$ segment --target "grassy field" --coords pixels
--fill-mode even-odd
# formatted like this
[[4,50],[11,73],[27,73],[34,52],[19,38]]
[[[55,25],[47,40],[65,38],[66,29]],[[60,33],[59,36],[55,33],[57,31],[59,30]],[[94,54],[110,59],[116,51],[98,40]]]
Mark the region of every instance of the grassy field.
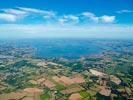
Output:
[[57,84],[59,85],[55,85],[57,86],[55,87],[58,91],[65,90],[67,88],[63,85],[61,84]]
[[50,91],[46,91],[45,93],[40,96],[41,100],[49,100],[50,98],[51,92]]
[[89,93],[85,91],[81,91],[80,94],[83,98],[83,100],[88,100],[88,97],[91,95]]

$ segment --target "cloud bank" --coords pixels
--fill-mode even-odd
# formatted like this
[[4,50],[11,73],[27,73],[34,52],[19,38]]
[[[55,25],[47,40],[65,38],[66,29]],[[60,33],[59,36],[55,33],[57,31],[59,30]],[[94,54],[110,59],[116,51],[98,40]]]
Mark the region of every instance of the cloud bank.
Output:
[[[1,13],[0,13],[1,15],[0,20],[1,20],[13,22],[15,21],[17,22],[19,20],[23,20],[23,21],[28,18],[28,20],[33,20],[33,18],[36,19],[40,20],[44,21],[43,20],[46,20],[50,22],[52,19],[52,23],[53,23],[53,19],[55,23],[62,24],[78,24],[83,22],[90,23],[94,22],[99,23],[114,23],[115,21],[115,16],[104,15],[100,16],[96,16],[94,13],[90,12],[82,12],[78,14],[72,15],[74,14],[67,14],[59,15],[58,12],[53,11],[49,10],[44,10],[32,8],[20,7],[19,7],[12,9],[13,8],[0,9]],[[8,18],[9,16],[8,20],[7,20],[7,16]],[[44,19],[42,20],[41,18],[42,18]],[[6,17],[2,17],[5,16],[6,16]]]
[[[8,24],[4,24],[0,26],[0,35],[1,37],[10,38],[43,38],[57,38],[55,37],[68,38],[66,37],[71,38],[129,38],[133,39],[133,25],[106,25],[102,25],[78,26],[67,26],[49,25],[33,25],[29,24],[29,25]],[[8,27],[8,31],[7,29]]]
[[[58,14],[58,12],[50,10],[44,10],[32,8],[21,7],[17,7],[15,8],[11,8],[1,9],[0,12],[0,38],[34,38],[51,37],[49,38],[59,37],[68,38],[66,37],[73,38],[121,38],[129,38],[133,39],[133,25],[130,25],[116,24],[116,16],[112,15],[108,15],[104,14],[99,16],[93,13],[88,11],[82,12],[75,14],[61,14],[63,15]],[[130,10],[122,10],[116,13],[122,14],[120,13],[126,13],[133,12]],[[37,22],[39,23],[34,23]]]

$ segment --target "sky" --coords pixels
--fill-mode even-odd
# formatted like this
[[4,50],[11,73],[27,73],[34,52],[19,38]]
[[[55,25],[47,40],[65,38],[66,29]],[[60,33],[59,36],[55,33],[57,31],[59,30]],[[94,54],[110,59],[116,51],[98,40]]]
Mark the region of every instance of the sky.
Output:
[[68,38],[111,38],[116,39],[120,38],[125,39],[133,39],[133,0],[0,0],[0,38],[54,38],[61,38],[59,37]]

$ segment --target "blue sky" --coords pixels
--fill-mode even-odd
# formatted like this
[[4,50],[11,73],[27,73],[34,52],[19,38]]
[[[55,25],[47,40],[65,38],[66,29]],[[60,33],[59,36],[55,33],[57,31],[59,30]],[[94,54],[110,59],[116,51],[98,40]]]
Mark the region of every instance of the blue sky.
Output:
[[129,38],[133,39],[133,0],[57,0],[4,0],[0,0],[1,1],[0,6],[0,37],[3,38],[30,38],[51,37],[66,37],[73,38],[73,37],[77,38],[81,37],[90,38]]

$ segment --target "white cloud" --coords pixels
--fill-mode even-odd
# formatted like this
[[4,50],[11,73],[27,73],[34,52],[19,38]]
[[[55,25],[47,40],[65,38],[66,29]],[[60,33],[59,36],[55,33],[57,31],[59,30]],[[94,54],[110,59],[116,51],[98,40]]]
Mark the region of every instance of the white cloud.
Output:
[[0,19],[5,21],[12,22],[16,21],[17,17],[16,16],[12,14],[0,13]]
[[[25,21],[23,20],[27,18],[29,19],[27,20],[33,19],[37,18],[37,20],[39,20],[43,22],[42,18],[44,18],[45,22],[53,24],[55,23],[66,24],[87,24],[91,22],[92,23],[113,23],[115,20],[115,16],[110,16],[106,15],[102,16],[97,16],[93,13],[89,12],[85,12],[78,14],[72,15],[74,14],[62,15],[58,15],[56,12],[48,10],[44,10],[32,8],[20,7],[19,7],[12,9],[13,8],[5,9],[1,9],[2,13],[0,13],[1,14],[1,18],[0,18],[1,20],[5,20],[13,22],[13,21],[22,20],[21,22]],[[7,16],[7,14],[10,18],[8,20]],[[2,16],[6,16],[5,18]]]
[[105,23],[113,23],[115,20],[115,16],[109,16],[105,15],[101,17],[100,16],[101,21]]
[[64,24],[67,20],[63,18],[62,18],[58,19],[58,20],[60,24]]
[[90,12],[83,12],[82,15],[88,18],[92,21],[97,22],[99,21],[99,18],[94,14]]
[[3,9],[1,10],[5,12],[5,13],[18,15],[24,15],[28,13],[26,12],[21,10],[15,9]]
[[125,13],[133,13],[133,10],[119,10],[121,11],[118,11],[116,12],[120,14]]
[[16,21],[19,19],[22,19],[26,17],[26,15],[27,17],[29,13],[28,12],[17,9],[2,9],[0,10],[6,14],[10,14],[17,17],[16,18],[17,20],[14,21]]
[[67,15],[69,16],[64,16],[64,18],[68,19],[66,18],[71,19],[76,21],[80,19],[76,16],[72,15]]
[[[32,18],[35,14],[35,16],[39,16],[45,19],[48,19],[56,16],[56,13],[53,11],[49,11],[37,9],[32,8],[18,7],[13,9],[11,8],[5,9],[1,9],[0,11],[5,14],[8,15],[6,14],[10,15],[10,18],[12,17],[12,20],[11,21],[16,21],[15,18],[17,19],[21,19],[25,18],[30,15],[31,15]],[[1,16],[4,17],[2,16],[6,16],[2,14]],[[10,20],[9,18],[9,20],[7,19],[9,22]],[[2,17],[1,20],[3,19]],[[13,18],[14,16],[14,20]]]
[[75,24],[79,22],[79,17],[78,16],[70,15],[67,15],[63,16],[63,17],[58,19],[59,23],[63,24],[67,24],[65,23],[73,24],[71,23]]
[[18,8],[19,10],[24,11],[30,13],[42,14],[44,17],[45,18],[47,18],[55,16],[57,14],[53,11],[49,11],[37,9],[33,8],[19,7]]
[[93,13],[89,12],[83,12],[81,15],[88,18],[89,20],[94,22],[101,23],[111,23],[115,21],[115,16],[111,16],[105,15],[101,16],[97,16]]
[[23,11],[34,13],[48,13],[44,11],[39,9],[31,8],[21,7],[19,7],[17,8]]
[[90,12],[84,12],[81,14],[87,17],[94,17],[96,15]]

